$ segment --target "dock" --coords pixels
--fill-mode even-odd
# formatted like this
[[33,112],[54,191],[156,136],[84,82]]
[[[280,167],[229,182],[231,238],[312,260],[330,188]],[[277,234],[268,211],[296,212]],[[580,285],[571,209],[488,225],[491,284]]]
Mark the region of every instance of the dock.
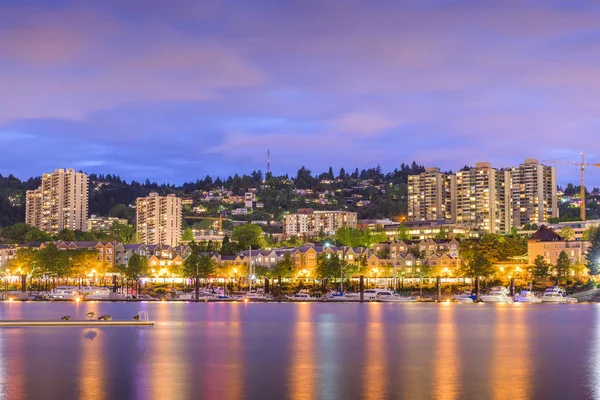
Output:
[[115,326],[151,326],[155,325],[155,321],[141,321],[133,320],[129,321],[123,320],[112,321],[90,320],[67,320],[69,321],[55,320],[0,320],[0,328],[3,327],[92,327]]

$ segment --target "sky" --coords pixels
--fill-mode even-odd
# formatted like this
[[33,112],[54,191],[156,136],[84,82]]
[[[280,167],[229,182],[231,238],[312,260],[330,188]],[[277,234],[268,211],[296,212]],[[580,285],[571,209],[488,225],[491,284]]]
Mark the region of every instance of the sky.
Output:
[[[485,160],[497,168],[515,166],[527,158],[557,161],[558,183],[578,182],[578,167],[564,162],[579,160],[582,151],[590,162],[600,162],[600,1],[507,0],[176,0],[73,0],[0,0],[0,173],[26,178],[59,168],[73,168],[87,172],[118,174],[127,179],[176,183],[265,169],[269,149],[273,174],[295,173],[302,165],[314,172],[381,166],[385,172],[411,162],[453,170]],[[588,168],[588,184],[600,186],[600,168]]]

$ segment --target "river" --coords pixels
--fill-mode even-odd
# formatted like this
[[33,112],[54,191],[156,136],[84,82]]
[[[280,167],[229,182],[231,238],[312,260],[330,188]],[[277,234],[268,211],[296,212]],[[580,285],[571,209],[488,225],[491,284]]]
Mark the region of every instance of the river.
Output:
[[198,303],[0,303],[0,319],[58,319],[67,313],[73,319],[83,319],[88,311],[110,315],[115,319],[127,319],[144,309],[157,324],[152,327],[61,328],[0,328],[0,398],[15,399],[283,399],[573,399],[600,398],[600,306],[593,304],[548,305],[544,304],[424,304]]

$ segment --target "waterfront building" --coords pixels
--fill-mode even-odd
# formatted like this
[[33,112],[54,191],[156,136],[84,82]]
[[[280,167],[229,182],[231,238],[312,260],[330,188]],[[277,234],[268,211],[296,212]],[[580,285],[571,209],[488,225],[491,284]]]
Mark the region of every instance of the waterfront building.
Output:
[[550,218],[558,218],[556,171],[555,167],[547,166],[540,164],[537,159],[527,159],[524,163],[516,167],[510,169],[511,191],[511,212],[512,226],[519,227],[529,224],[543,224],[548,223]]
[[418,175],[412,175],[408,177],[408,221],[438,220],[455,221],[455,207],[453,203],[455,199],[454,195],[456,182],[456,176],[440,172],[439,168],[427,168],[426,171]]
[[509,233],[511,225],[510,216],[510,186],[505,184],[510,181],[510,172],[493,169],[490,163],[484,162],[478,162],[475,168],[460,171],[456,173],[456,212],[456,223],[477,228],[484,233]]
[[573,265],[585,264],[586,260],[585,256],[590,245],[590,241],[578,240],[566,240],[552,229],[543,225],[527,240],[528,250],[528,259],[529,265],[533,265],[537,256],[542,256],[546,262],[552,265],[556,265],[559,256],[562,251],[566,253]]
[[297,213],[292,213],[284,215],[283,226],[283,231],[284,237],[299,236],[316,236],[322,232],[328,235],[334,234],[339,228],[344,227],[356,228],[357,224],[357,213],[345,211],[315,211],[311,209],[299,209]]
[[176,246],[180,241],[182,232],[182,209],[181,200],[173,194],[165,196],[160,196],[153,191],[148,197],[142,198],[138,198],[136,202],[136,210],[137,216],[136,223],[136,227],[139,239],[143,243],[147,245],[154,244],[160,244],[172,246]]
[[57,233],[65,229],[87,231],[88,197],[88,176],[80,172],[76,172],[72,169],[56,169],[53,173],[42,174],[42,181],[40,187],[26,192],[26,223],[48,233]]
[[111,227],[115,223],[126,225],[128,223],[127,219],[123,219],[112,217],[103,217],[92,215],[87,219],[87,231],[110,231]]
[[16,256],[16,254],[18,247],[17,245],[5,244],[0,244],[0,268],[4,268],[10,260],[14,259]]

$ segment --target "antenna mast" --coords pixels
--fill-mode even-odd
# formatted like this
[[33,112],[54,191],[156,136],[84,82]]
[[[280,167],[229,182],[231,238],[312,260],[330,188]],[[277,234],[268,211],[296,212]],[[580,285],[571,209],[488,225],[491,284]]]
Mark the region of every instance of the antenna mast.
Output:
[[270,149],[268,149],[267,156],[267,173],[270,173],[271,172],[270,163]]

